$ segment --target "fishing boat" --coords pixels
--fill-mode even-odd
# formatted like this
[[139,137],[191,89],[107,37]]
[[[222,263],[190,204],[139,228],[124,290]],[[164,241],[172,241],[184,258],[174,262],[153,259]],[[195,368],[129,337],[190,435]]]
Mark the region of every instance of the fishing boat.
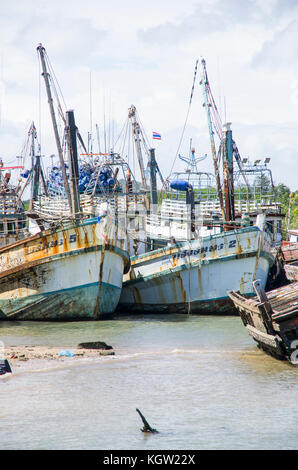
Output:
[[238,291],[230,291],[229,295],[235,306],[238,310],[243,323],[248,333],[257,343],[259,347],[267,353],[278,359],[287,360],[293,364],[298,365],[298,283],[297,281],[284,287],[278,288],[269,292],[265,293],[258,279],[254,284],[254,288],[257,295],[251,299],[243,295]]
[[[78,154],[78,191],[80,199],[80,206],[81,214],[87,216],[97,216],[108,212],[117,225],[127,232],[126,243],[126,248],[130,255],[144,252],[146,245],[146,236],[144,230],[144,223],[149,205],[148,190],[143,168],[143,174],[142,184],[137,182],[128,162],[115,150],[101,152],[100,142],[98,134],[98,153],[87,150],[81,137],[78,143],[82,148],[82,153]],[[63,169],[60,162],[55,162],[47,169],[44,190],[39,196],[33,199],[32,208],[36,218],[45,221],[57,221],[62,220],[69,215],[69,203],[64,182]],[[127,126],[131,127],[131,137],[139,133],[135,107],[132,105],[129,109]],[[127,144],[129,153],[131,146],[131,142],[125,142],[128,133],[126,128],[125,136],[121,144],[122,152]],[[65,164],[66,180],[70,180],[69,165]],[[140,151],[139,142],[133,139],[137,150],[136,155]]]
[[291,243],[283,244],[281,247],[282,256],[285,264],[288,263],[290,263],[296,260],[298,260],[298,242],[293,242]]
[[286,274],[287,279],[291,282],[298,281],[298,260],[295,261],[284,265],[284,269]]
[[24,205],[21,199],[21,185],[11,184],[11,172],[22,167],[19,166],[5,166],[2,160],[0,160],[0,247],[5,246],[29,235],[29,234],[26,222],[27,222]]
[[112,224],[108,217],[86,219],[74,224],[70,221],[0,248],[0,318],[8,320],[61,320],[100,319],[114,312],[121,294],[123,272],[129,265],[129,256],[124,248],[125,240],[116,226]]
[[50,90],[49,77],[44,58],[44,48],[40,45],[38,49],[40,53],[50,108],[66,193],[69,204],[68,211],[63,219],[43,218],[33,210],[33,200],[38,198],[38,183],[43,180],[40,163],[40,155],[35,155],[34,148],[35,133],[32,133],[31,155],[33,164],[31,172],[32,194],[31,208],[26,215],[36,221],[40,231],[31,236],[2,247],[0,251],[0,319],[19,320],[59,320],[102,319],[114,312],[121,293],[123,274],[129,267],[129,256],[126,249],[126,234],[107,213],[94,217],[86,215],[81,211],[78,187],[77,142],[77,130],[72,109],[65,113],[65,132],[68,154],[69,180],[66,176],[65,164]]
[[235,313],[226,291],[232,287],[240,288],[242,293],[252,294],[252,283],[254,279],[261,278],[263,287],[266,283],[268,270],[273,261],[270,251],[270,242],[267,238],[267,234],[257,227],[243,227],[243,228],[184,242],[178,243],[137,256],[131,258],[131,267],[129,273],[124,276],[124,280],[119,307],[123,311],[140,311],[169,313],[171,312],[209,314],[222,314]]
[[[227,294],[233,285],[244,294],[253,294],[252,282],[259,278],[264,288],[266,283],[269,270],[275,260],[271,253],[272,237],[266,230],[266,214],[258,214],[256,226],[251,226],[249,220],[242,220],[242,226],[226,218],[224,225],[215,217],[195,217],[196,209],[194,191],[189,181],[174,180],[171,187],[186,190],[184,204],[180,202],[180,209],[185,220],[180,220],[177,212],[164,220],[168,224],[156,226],[160,233],[160,241],[164,241],[164,247],[131,258],[131,267],[129,273],[124,276],[124,281],[118,309],[122,311],[135,311],[227,314],[236,312]],[[229,127],[225,134],[227,145],[231,137],[231,131]],[[174,237],[180,233],[181,237],[189,236],[187,240],[177,241]]]
[[[259,211],[254,225],[248,214],[237,222],[235,217],[233,163],[234,157],[242,169],[232,136],[231,124],[227,123],[220,131],[220,146],[217,154],[215,149],[214,132],[212,127],[211,112],[213,100],[209,99],[210,89],[204,62],[202,80],[205,86],[205,100],[214,169],[215,189],[212,184],[202,187],[202,181],[208,182],[211,177],[208,173],[199,172],[196,166],[199,160],[195,158],[194,151],[187,161],[188,167],[185,174],[175,174],[174,178],[166,180],[173,196],[163,198],[160,210],[150,216],[146,229],[148,244],[153,250],[131,258],[131,267],[129,273],[125,275],[118,310],[125,311],[171,312],[220,314],[237,313],[227,294],[227,290],[240,289],[243,294],[253,295],[253,281],[259,279],[265,288],[269,270],[275,260],[271,253],[272,237],[266,226],[266,214]],[[220,177],[219,164],[220,159],[223,163],[223,185]],[[210,209],[206,210],[207,197],[211,199]],[[154,249],[157,243],[162,248]]]

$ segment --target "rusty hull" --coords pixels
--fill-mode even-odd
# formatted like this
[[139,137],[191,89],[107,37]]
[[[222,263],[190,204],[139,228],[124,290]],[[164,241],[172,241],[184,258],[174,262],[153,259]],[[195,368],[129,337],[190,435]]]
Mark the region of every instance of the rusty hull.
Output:
[[251,293],[254,276],[261,276],[263,284],[266,283],[268,271],[273,259],[269,252],[269,247],[263,243],[263,233],[255,227],[226,232],[197,240],[173,245],[137,256],[131,258],[131,270],[124,278],[124,282],[119,304],[117,311],[159,312],[168,313],[175,312],[205,314],[233,314],[237,313],[227,294],[227,290],[240,288],[243,293]]
[[80,224],[68,224],[59,228],[45,231],[0,249],[0,317],[5,319],[32,320],[59,320],[88,318],[97,319],[114,311],[118,302],[122,286],[123,271],[129,264],[129,258],[127,252],[122,248],[125,243],[125,237],[120,236],[119,229],[108,220],[90,219]]

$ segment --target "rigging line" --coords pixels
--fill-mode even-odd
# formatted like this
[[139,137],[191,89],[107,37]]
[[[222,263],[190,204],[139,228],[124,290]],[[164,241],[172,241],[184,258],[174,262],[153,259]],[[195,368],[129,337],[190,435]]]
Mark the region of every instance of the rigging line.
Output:
[[128,148],[128,159],[129,157],[129,147],[130,143],[129,141],[130,137],[129,136],[127,137],[128,132],[129,134],[129,121],[127,118],[125,125],[125,134],[124,136],[122,150],[121,155],[124,155],[124,150],[127,140]]
[[52,66],[48,55],[46,51],[45,52],[45,57],[47,61],[49,70],[51,71],[51,75],[54,79],[56,83],[62,99],[64,104],[65,109],[67,109],[66,102],[65,102],[63,94],[58,81],[55,74],[54,70]]
[[114,148],[116,148],[116,146],[121,137],[123,132],[125,128],[126,125],[127,127],[128,118],[126,118],[122,128],[121,129],[120,133],[119,134],[117,139],[114,144]]
[[60,102],[58,92],[56,86],[57,85],[59,91],[64,104],[65,110],[67,109],[65,101],[61,90],[53,69],[50,63],[48,55],[46,53],[45,58],[46,62],[47,61],[48,70],[50,71],[49,75],[49,79],[51,83],[54,94],[56,98],[56,104],[58,112],[65,126],[66,122],[66,119]]
[[38,107],[39,105],[39,126],[40,144],[40,150],[42,146],[42,138],[41,119],[41,62],[39,53],[37,52],[38,57],[39,73],[39,91],[38,89],[39,102]]
[[136,110],[137,118],[137,119],[139,123],[140,129],[141,127],[141,132],[144,146],[147,153],[149,153],[149,146],[150,148],[148,137],[146,133],[145,129],[140,119],[138,112]]
[[103,99],[104,116],[104,141],[105,153],[107,153],[106,137],[106,124],[105,109],[105,93]]
[[127,129],[128,133],[127,146],[127,160],[129,167],[130,165],[130,146],[132,142],[133,137],[132,136],[132,130],[130,125],[129,127],[129,119],[127,119]]
[[197,73],[198,59],[196,61],[194,73],[193,83],[191,91],[189,103],[187,112],[186,117],[181,135],[177,151],[171,169],[169,177],[172,173],[177,157],[180,150],[181,145],[184,135],[185,130],[187,123],[192,102],[193,95],[196,78]]

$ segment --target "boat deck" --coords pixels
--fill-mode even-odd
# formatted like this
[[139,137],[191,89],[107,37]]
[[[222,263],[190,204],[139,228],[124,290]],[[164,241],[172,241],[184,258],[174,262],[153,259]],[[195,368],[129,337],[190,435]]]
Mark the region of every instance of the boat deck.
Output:
[[[269,305],[267,303],[267,308],[270,307],[270,314],[273,320],[279,323],[281,321],[286,320],[293,316],[297,316],[298,312],[298,281],[266,293]],[[229,292],[230,297],[238,308],[242,310],[258,313],[260,311],[259,308],[263,306],[265,302],[261,302],[258,297],[248,298],[242,295],[238,292]]]
[[298,243],[289,243],[288,245],[284,245],[281,247],[282,253],[284,260],[285,263],[289,263],[293,261],[298,260]]
[[286,264],[285,263],[284,268],[286,275],[287,279],[290,281],[298,281],[298,260],[291,263]]
[[271,306],[272,310],[272,319],[276,321],[281,321],[290,317],[298,313],[298,281],[281,288],[276,289],[266,294]]

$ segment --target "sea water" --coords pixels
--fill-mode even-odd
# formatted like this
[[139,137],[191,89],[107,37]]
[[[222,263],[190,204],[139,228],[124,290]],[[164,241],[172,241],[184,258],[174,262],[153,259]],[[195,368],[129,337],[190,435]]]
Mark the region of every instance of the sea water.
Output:
[[[20,345],[52,346],[70,349],[82,342],[103,341],[114,347],[115,355],[80,359],[71,357],[57,360],[34,360],[14,368],[13,373],[0,377],[0,449],[109,449],[113,450],[136,449],[148,450],[169,449],[297,449],[298,437],[297,416],[298,368],[286,362],[274,359],[259,350],[237,316],[147,315],[119,317],[106,321],[57,323],[51,322],[0,322],[0,339],[5,346]],[[158,434],[145,434],[140,431],[143,425],[135,408],[140,409],[152,427],[158,430]]]

